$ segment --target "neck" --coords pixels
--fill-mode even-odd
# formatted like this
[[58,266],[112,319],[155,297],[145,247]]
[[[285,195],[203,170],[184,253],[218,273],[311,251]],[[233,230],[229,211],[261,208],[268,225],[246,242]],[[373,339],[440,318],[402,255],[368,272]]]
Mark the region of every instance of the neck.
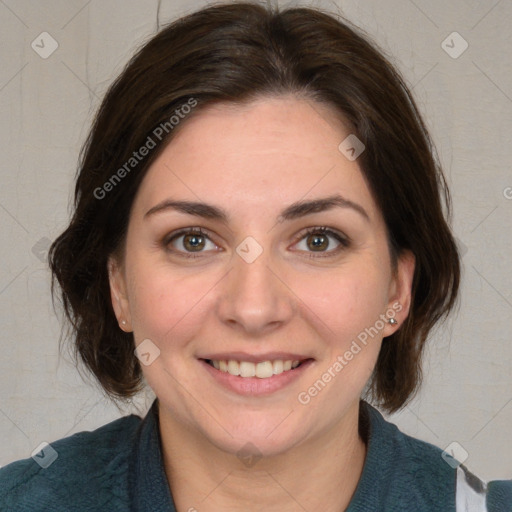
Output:
[[340,512],[346,510],[355,491],[363,469],[367,446],[359,433],[359,404],[357,401],[340,422],[313,438],[307,439],[280,455],[262,458],[245,466],[236,455],[222,451],[197,432],[175,421],[170,413],[159,404],[159,420],[165,470],[174,501],[178,512],[200,511],[204,512],[240,510],[253,511],[260,510],[281,512],[311,510],[322,510],[328,512]]

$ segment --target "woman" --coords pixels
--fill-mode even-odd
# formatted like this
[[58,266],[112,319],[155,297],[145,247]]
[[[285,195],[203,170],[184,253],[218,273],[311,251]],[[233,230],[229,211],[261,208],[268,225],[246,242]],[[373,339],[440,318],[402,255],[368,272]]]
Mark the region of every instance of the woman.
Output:
[[126,399],[136,394],[147,382],[157,397],[145,419],[129,415],[90,433],[80,433],[43,448],[33,459],[13,463],[0,471],[1,510],[89,510],[216,511],[220,510],[399,511],[511,510],[512,481],[484,483],[438,448],[403,434],[362,397],[390,412],[400,410],[415,393],[421,380],[421,357],[429,331],[455,306],[460,278],[459,256],[442,207],[450,211],[450,197],[423,121],[402,79],[376,48],[346,23],[313,9],[291,9],[280,12],[247,2],[205,8],[164,28],[136,54],[106,94],[84,148],[75,191],[75,211],[69,226],[50,248],[50,264],[70,322],[78,354],[112,398]]

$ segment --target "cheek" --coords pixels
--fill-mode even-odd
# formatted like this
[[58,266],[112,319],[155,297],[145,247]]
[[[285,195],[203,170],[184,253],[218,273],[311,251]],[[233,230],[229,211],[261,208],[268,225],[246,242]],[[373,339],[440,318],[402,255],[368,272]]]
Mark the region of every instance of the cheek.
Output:
[[[160,261],[147,252],[133,250],[127,260],[129,297],[135,340],[140,341],[148,337],[162,349],[172,350],[183,346],[201,330],[202,326],[219,320],[214,318],[217,300],[222,296],[223,279],[227,269],[223,267],[199,269],[195,267],[183,268],[171,267],[168,263]],[[343,350],[363,330],[374,325],[380,314],[384,313],[387,296],[386,276],[377,258],[370,254],[359,254],[332,268],[294,269],[290,267],[281,269],[283,280],[292,284],[291,291],[276,287],[276,293],[290,294],[281,298],[295,302],[300,315],[307,325],[306,330],[313,328],[312,339],[322,340],[333,351]],[[302,321],[298,318],[293,318],[291,324]]]
[[207,272],[182,273],[170,270],[168,266],[153,262],[145,264],[142,258],[132,266],[132,285],[129,289],[132,322],[136,340],[150,338],[162,348],[169,339],[173,339],[173,346],[177,346],[197,329],[205,312],[205,295],[215,284],[219,279]]
[[387,285],[381,271],[376,265],[365,265],[347,265],[335,270],[323,273],[317,273],[309,278],[304,277],[295,280],[297,295],[302,299],[304,315],[320,326],[327,337],[337,344],[342,344],[350,340],[367,327],[374,325],[380,314],[384,313],[387,299]]

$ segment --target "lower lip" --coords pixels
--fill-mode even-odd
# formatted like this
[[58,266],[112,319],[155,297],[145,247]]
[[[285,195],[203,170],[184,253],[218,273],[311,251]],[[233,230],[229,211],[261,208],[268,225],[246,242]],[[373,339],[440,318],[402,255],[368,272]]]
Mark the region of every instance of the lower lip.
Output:
[[199,360],[213,378],[221,385],[230,390],[242,395],[253,396],[262,396],[269,395],[285,387],[299,378],[304,372],[314,361],[310,359],[303,362],[301,365],[294,369],[286,371],[268,378],[248,377],[243,377],[232,375],[230,373],[221,371],[216,369],[204,360]]

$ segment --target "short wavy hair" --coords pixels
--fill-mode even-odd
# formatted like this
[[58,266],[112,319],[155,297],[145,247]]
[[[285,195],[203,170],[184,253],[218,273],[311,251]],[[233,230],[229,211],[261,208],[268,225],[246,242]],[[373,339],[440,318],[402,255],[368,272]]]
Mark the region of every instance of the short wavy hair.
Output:
[[197,104],[191,113],[179,123],[178,129],[206,106],[219,102],[241,104],[257,98],[292,94],[328,105],[366,146],[357,162],[384,217],[393,267],[403,250],[410,250],[416,258],[410,313],[398,331],[383,340],[376,366],[367,387],[368,398],[390,413],[399,410],[416,394],[422,379],[421,358],[429,332],[456,304],[460,278],[460,256],[448,223],[452,215],[450,194],[431,139],[414,100],[402,77],[371,38],[339,16],[310,8],[280,9],[248,2],[211,5],[168,24],[139,49],[107,91],[80,154],[75,190],[73,215],[68,227],[52,244],[48,256],[52,274],[52,296],[55,303],[57,281],[68,328],[78,360],[82,361],[113,400],[126,399],[140,391],[144,384],[140,363],[134,354],[134,335],[120,330],[111,304],[107,264],[109,256],[123,254],[131,206],[146,171],[178,130],[167,129],[155,148],[121,180],[108,188],[108,198],[98,192],[146,141],[155,128],[166,124],[177,109],[193,97]]

